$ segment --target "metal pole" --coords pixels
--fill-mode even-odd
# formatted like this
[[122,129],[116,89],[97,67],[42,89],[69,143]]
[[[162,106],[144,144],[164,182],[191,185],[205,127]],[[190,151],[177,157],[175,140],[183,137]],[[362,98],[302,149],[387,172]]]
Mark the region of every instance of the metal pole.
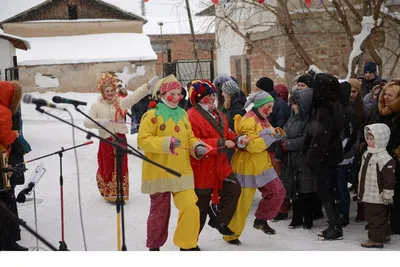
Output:
[[164,56],[163,35],[162,30],[163,22],[159,22],[160,30],[161,46],[161,52],[162,68],[162,76],[164,76]]

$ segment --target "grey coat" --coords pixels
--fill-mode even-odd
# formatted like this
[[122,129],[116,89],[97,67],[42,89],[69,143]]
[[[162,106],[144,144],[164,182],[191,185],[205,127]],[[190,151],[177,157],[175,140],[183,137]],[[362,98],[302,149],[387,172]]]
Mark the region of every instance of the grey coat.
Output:
[[313,90],[309,88],[299,91],[295,91],[292,96],[294,101],[299,105],[299,112],[295,114],[292,110],[290,117],[284,127],[284,130],[286,135],[282,140],[283,146],[286,151],[284,163],[280,176],[286,190],[288,198],[296,198],[298,193],[310,193],[315,191],[315,180],[305,162],[305,155],[303,152],[305,138],[309,124],[308,119],[311,112],[311,107],[313,95]]

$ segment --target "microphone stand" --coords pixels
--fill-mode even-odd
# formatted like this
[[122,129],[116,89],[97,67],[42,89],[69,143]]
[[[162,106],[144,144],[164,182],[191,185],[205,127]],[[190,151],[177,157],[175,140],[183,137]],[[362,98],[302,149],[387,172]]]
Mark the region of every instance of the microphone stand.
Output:
[[86,145],[93,143],[94,142],[86,142],[82,144],[72,147],[65,149],[61,146],[61,150],[30,160],[20,163],[16,164],[18,165],[22,165],[31,162],[57,154],[59,155],[60,169],[60,195],[61,215],[61,241],[58,242],[60,243],[59,250],[62,251],[67,251],[67,245],[64,238],[65,237],[64,226],[64,197],[63,184],[62,163],[63,152]]
[[[36,110],[47,115],[48,115],[65,123],[86,133],[87,134],[86,138],[89,139],[93,136],[102,141],[114,147],[116,150],[115,157],[116,155],[117,187],[117,203],[116,207],[117,211],[117,234],[118,250],[126,251],[127,249],[125,239],[124,209],[121,201],[122,195],[122,159],[124,154],[127,153],[133,155],[154,165],[180,178],[181,174],[167,167],[161,165],[151,160],[137,150],[133,148],[123,140],[116,135],[112,133],[84,113],[78,109],[77,105],[75,105],[75,109],[86,117],[92,121],[97,125],[108,132],[115,138],[116,142],[112,142],[93,133],[71,123],[54,115],[43,110],[40,105],[36,105]],[[120,240],[120,212],[122,215],[122,220],[121,224],[122,230],[122,247]],[[133,149],[131,150],[119,144],[119,142],[123,143]]]

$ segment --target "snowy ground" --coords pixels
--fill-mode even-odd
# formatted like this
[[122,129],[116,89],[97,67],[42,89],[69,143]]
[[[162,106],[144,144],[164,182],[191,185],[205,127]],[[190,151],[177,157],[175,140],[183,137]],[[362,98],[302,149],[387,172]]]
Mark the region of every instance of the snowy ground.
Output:
[[[62,159],[64,183],[65,241],[70,251],[85,251],[81,226],[78,198],[79,191],[81,196],[84,229],[88,251],[117,251],[117,239],[116,212],[115,205],[104,202],[99,193],[96,184],[95,177],[97,166],[96,158],[99,141],[93,138],[94,144],[81,147],[77,149],[80,179],[80,192],[78,188],[77,170],[73,150],[65,152]],[[204,251],[347,251],[366,250],[360,247],[360,243],[367,238],[367,233],[364,229],[365,223],[354,223],[356,202],[351,202],[351,224],[344,229],[344,239],[340,241],[317,241],[317,235],[326,225],[325,219],[315,221],[314,227],[310,230],[297,229],[293,230],[288,229],[289,220],[278,222],[271,222],[270,226],[277,230],[277,235],[269,236],[253,228],[254,212],[261,197],[257,194],[253,203],[244,232],[240,239],[244,244],[240,246],[233,246],[224,242],[218,232],[206,225],[199,238],[199,246]],[[37,165],[42,161],[47,170],[36,189],[38,232],[52,244],[58,248],[61,238],[60,213],[59,158],[57,154],[45,159],[38,160],[27,164],[26,180],[28,180]],[[34,110],[35,105],[22,103],[22,107],[24,136],[32,146],[32,151],[25,156],[25,161],[60,150],[61,147],[68,148],[73,146],[72,131],[69,125],[55,120]],[[141,168],[141,160],[129,155],[130,189],[130,199],[124,207],[126,243],[128,251],[146,251],[146,223],[149,207],[149,196],[140,192]],[[23,204],[19,204],[19,215],[31,227],[35,227],[33,200],[29,200]],[[173,245],[172,238],[177,219],[177,209],[172,205],[169,237],[162,251],[176,251],[179,249]],[[88,102],[88,106],[97,99],[97,94],[87,94],[67,93],[60,96]],[[32,249],[36,246],[36,238],[22,228],[22,239],[19,243]],[[400,236],[393,236],[391,244],[385,245],[384,250],[400,250]],[[76,125],[83,127],[83,119],[71,105],[63,105],[73,114]],[[75,129],[76,146],[87,141],[85,133]],[[54,92],[44,94],[32,94],[33,97],[44,98],[50,102]],[[67,118],[66,113],[61,111],[44,108],[53,114]],[[127,135],[129,144],[136,147],[136,135]],[[45,245],[40,243],[40,247],[48,249]],[[88,107],[82,107],[83,111],[87,112]],[[20,186],[15,190],[19,193]]]

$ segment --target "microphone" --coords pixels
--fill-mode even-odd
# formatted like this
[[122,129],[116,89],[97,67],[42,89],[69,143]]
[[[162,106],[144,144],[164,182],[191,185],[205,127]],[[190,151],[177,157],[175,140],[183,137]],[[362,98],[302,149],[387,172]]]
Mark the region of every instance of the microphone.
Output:
[[57,96],[54,96],[52,99],[53,102],[58,103],[62,103],[71,104],[75,106],[75,107],[79,105],[83,105],[85,106],[88,104],[85,102],[79,101],[65,98]]
[[55,105],[50,103],[43,99],[39,99],[34,98],[30,95],[29,94],[25,94],[22,99],[24,103],[31,103],[36,104],[37,108],[44,106],[48,107],[65,111],[68,111],[64,108],[58,107]]

